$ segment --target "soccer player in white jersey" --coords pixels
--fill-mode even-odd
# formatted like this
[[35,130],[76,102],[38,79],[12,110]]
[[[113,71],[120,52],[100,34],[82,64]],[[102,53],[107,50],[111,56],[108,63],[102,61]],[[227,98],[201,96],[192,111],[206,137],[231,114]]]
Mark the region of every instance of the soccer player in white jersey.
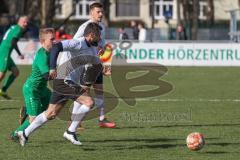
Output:
[[[53,81],[53,90],[49,105],[47,110],[38,115],[28,127],[23,131],[16,132],[19,138],[19,142],[23,147],[26,143],[30,134],[49,120],[54,119],[62,108],[63,108],[68,99],[72,99],[77,103],[81,104],[81,107],[74,107],[74,114],[71,118],[72,122],[68,129],[64,133],[64,137],[75,145],[81,145],[81,142],[77,138],[75,133],[79,124],[87,113],[89,112],[91,107],[93,106],[94,102],[89,92],[91,85],[95,82],[98,75],[103,72],[103,74],[110,75],[110,70],[106,70],[102,64],[99,58],[95,53],[96,47],[100,38],[100,30],[98,24],[94,23],[89,23],[86,27],[84,33],[84,37],[77,39],[67,40],[56,43],[53,47],[51,51],[50,64],[50,71],[49,75],[53,78],[53,77],[58,76]],[[56,65],[59,52],[63,51],[69,51],[70,53],[74,53],[78,52],[78,56],[71,59],[58,67],[57,72],[56,71]]]
[[[83,37],[83,34],[86,27],[89,23],[93,22],[97,23],[100,27],[101,33],[101,38],[98,44],[98,53],[100,49],[100,52],[104,50],[105,44],[105,37],[104,39],[105,33],[105,27],[103,23],[101,22],[103,17],[103,6],[101,3],[95,2],[94,3],[90,5],[90,19],[81,25],[76,33],[73,38],[76,39]],[[106,128],[115,128],[116,126],[116,124],[115,123],[108,120],[107,119],[104,114],[104,110],[105,104],[104,106],[103,87],[103,76],[104,75],[100,74],[97,79],[95,83],[93,86],[96,96],[95,101],[95,106],[98,108],[99,112],[99,127]],[[66,61],[72,57],[70,56],[77,56],[72,54],[68,53],[70,54],[63,54],[60,60],[60,64],[64,63]],[[75,103],[75,105],[80,105],[77,103]],[[74,111],[74,106],[73,109]]]

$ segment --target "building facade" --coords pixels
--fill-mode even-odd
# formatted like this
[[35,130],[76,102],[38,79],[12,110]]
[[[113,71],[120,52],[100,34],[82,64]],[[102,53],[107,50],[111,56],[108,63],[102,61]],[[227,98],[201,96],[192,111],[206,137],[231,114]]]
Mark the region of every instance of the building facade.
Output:
[[[152,22],[152,18],[153,8],[151,4],[151,0],[110,0],[111,5],[110,6],[110,21],[115,22],[121,21],[136,20],[144,22],[146,25],[146,27],[151,27]],[[56,0],[55,18],[59,20],[63,19],[69,16],[73,11],[73,15],[70,20],[84,20],[89,18],[89,5],[96,0]],[[154,0],[154,25],[157,29],[157,27],[163,28],[169,25],[165,22],[167,17],[169,19],[169,23],[173,26],[177,24],[177,0]],[[230,19],[230,14],[226,11],[238,8],[238,0],[214,0],[214,9],[215,21],[219,21],[224,20],[226,21]],[[207,11],[209,8],[206,0],[200,0],[199,13],[199,20],[205,20]],[[183,18],[182,13],[183,12],[179,12],[181,13],[181,18]]]

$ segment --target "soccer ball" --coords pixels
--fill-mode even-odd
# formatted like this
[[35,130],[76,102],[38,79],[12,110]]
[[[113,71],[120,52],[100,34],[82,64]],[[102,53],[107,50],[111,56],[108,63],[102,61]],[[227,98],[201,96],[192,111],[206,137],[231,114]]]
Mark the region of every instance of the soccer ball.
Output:
[[192,132],[194,133],[191,133],[188,135],[186,140],[187,146],[190,150],[196,151],[202,149],[205,143],[205,142],[204,138],[202,134],[197,132]]

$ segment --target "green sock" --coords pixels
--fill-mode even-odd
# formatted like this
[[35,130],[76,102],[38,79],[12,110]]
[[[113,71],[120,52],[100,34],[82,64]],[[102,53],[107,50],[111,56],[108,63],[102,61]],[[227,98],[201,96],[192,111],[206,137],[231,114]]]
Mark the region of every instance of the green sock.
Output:
[[4,92],[8,91],[7,90],[13,82],[14,81],[16,77],[12,74],[8,76],[3,85],[2,90]]
[[26,129],[30,124],[29,119],[26,119],[22,125],[17,128],[14,132],[14,136],[16,136],[16,134],[18,131],[22,131]]

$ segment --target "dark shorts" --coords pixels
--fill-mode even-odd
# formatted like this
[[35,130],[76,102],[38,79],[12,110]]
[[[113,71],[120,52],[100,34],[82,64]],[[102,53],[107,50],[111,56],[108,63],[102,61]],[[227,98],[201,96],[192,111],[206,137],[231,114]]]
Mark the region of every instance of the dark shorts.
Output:
[[103,84],[103,75],[104,74],[100,73],[95,82],[95,84]]
[[64,83],[64,80],[62,79],[57,79],[53,80],[53,91],[50,100],[50,104],[57,104],[64,103],[68,100],[70,99],[75,101],[78,97],[82,95],[86,90],[85,90],[79,86],[69,86],[68,84]]

